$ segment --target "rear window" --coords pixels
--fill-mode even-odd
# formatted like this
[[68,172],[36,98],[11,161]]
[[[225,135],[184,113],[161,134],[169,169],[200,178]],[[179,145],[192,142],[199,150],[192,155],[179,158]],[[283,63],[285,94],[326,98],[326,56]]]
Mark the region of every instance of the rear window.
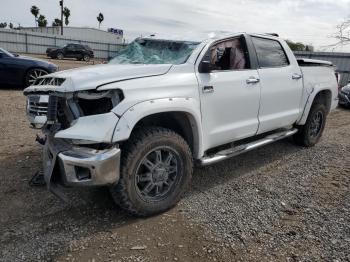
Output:
[[278,41],[256,37],[252,37],[253,43],[255,47],[258,59],[259,65],[261,68],[278,67],[283,67],[289,65],[289,61],[281,45]]

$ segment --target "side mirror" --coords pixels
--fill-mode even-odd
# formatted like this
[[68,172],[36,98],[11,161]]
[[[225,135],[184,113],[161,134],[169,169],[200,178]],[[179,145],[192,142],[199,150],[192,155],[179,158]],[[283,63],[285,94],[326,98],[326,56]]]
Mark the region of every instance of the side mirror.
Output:
[[199,73],[210,73],[213,69],[212,65],[210,61],[202,61],[200,64],[198,69]]
[[14,57],[19,57],[19,55],[15,53],[13,53]]

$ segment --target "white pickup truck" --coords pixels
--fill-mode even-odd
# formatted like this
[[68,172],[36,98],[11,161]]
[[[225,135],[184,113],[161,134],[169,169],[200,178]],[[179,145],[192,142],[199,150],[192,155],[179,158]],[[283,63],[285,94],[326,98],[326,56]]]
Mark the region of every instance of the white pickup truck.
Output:
[[107,64],[92,66],[59,72],[41,77],[31,86],[24,90],[27,100],[27,115],[33,127],[41,127],[45,136],[43,155],[44,180],[51,191],[63,198],[62,187],[87,186],[109,186],[112,197],[120,206],[135,215],[146,216],[167,210],[176,204],[190,181],[194,162],[200,165],[210,165],[286,137],[293,136],[296,143],[307,147],[315,145],[321,137],[328,113],[337,106],[338,92],[334,69],[329,62],[303,59],[297,61],[285,41],[271,34],[237,34],[216,36],[201,42],[163,39],[152,37],[136,39]]

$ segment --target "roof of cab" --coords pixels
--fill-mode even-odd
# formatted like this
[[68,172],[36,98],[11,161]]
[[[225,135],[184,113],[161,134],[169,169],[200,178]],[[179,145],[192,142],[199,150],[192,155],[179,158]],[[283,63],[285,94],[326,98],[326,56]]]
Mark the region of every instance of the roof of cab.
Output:
[[193,42],[201,42],[209,40],[216,40],[224,38],[234,37],[238,35],[245,34],[247,34],[253,36],[265,37],[266,38],[277,39],[279,38],[277,34],[270,33],[261,34],[263,33],[251,33],[241,32],[233,33],[235,32],[218,31],[214,31],[215,32],[192,33],[194,32],[186,33],[181,35],[171,34],[150,34],[152,35],[142,37],[142,39],[152,39],[156,40],[173,41],[177,41],[182,42],[186,41]]

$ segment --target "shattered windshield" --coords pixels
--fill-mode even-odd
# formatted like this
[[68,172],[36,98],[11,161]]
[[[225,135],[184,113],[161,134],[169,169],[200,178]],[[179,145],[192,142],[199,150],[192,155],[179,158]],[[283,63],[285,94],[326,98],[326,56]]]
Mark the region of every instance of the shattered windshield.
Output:
[[109,63],[114,64],[180,64],[185,62],[199,43],[197,42],[173,41],[162,40],[148,39],[143,39],[139,38],[131,43],[124,49],[119,52]]

